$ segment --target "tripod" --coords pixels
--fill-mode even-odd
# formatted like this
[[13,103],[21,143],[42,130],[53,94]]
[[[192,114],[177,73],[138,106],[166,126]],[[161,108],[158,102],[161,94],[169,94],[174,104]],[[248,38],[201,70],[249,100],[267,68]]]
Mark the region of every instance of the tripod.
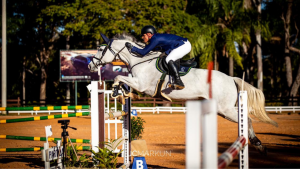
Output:
[[65,130],[68,128],[68,127],[75,130],[77,130],[77,128],[69,126],[68,126],[70,121],[71,120],[59,120],[58,123],[61,123],[62,126],[60,127],[64,130],[63,131],[61,135],[61,139],[63,140],[63,167],[65,163],[65,159],[67,155],[66,145],[67,143],[67,139],[69,139],[69,141],[71,144],[73,150],[77,158],[78,161],[78,157],[75,149],[73,145],[69,136],[68,131]]

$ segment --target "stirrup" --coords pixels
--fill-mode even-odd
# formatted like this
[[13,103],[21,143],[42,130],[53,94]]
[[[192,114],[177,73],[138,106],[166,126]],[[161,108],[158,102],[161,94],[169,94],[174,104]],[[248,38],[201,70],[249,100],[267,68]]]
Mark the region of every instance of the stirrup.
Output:
[[168,84],[168,88],[169,87],[176,90],[181,90],[185,88],[185,86],[183,86],[176,84],[172,83],[174,84],[169,83],[171,84]]

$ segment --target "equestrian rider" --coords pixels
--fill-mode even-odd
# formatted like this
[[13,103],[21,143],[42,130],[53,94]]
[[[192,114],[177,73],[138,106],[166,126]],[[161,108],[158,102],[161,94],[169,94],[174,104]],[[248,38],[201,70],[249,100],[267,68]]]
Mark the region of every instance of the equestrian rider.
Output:
[[191,51],[191,45],[187,38],[185,38],[171,34],[161,34],[157,33],[155,28],[152,26],[148,25],[148,26],[143,27],[141,31],[142,38],[146,44],[147,42],[148,44],[144,49],[140,49],[136,47],[135,47],[130,43],[128,42],[127,41],[125,45],[129,51],[129,52],[133,53],[137,55],[141,55],[142,57],[149,53],[152,50],[160,50],[161,52],[165,52],[167,56],[166,59],[170,72],[170,73],[174,75],[174,88],[179,90],[184,88],[184,85],[180,78],[180,76],[176,64],[175,66],[175,61],[179,59],[180,59]]

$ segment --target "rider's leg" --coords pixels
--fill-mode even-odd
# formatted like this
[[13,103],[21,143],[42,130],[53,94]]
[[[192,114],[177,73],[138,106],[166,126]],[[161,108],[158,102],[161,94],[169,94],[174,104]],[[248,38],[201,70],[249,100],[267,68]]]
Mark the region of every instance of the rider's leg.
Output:
[[188,40],[187,42],[184,42],[184,44],[174,49],[170,52],[166,58],[166,61],[167,63],[171,60],[175,61],[179,59],[180,59],[191,51],[191,44]]
[[168,66],[171,73],[174,77],[174,84],[173,84],[176,90],[177,89],[183,89],[184,87],[184,85],[180,78],[180,76],[177,69],[175,62],[172,60],[171,60],[168,62]]
[[169,69],[174,77],[175,78],[174,83],[175,88],[182,89],[184,88],[184,85],[180,78],[178,70],[176,66],[175,61],[181,58],[187,54],[191,51],[191,45],[189,41],[185,42],[184,43],[184,44],[175,49],[172,50],[169,54],[166,59],[166,61],[168,65]]

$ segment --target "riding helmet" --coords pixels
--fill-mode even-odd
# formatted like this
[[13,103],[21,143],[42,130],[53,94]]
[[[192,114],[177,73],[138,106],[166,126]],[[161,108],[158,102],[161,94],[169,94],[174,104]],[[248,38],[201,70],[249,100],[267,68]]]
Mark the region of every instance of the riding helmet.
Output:
[[149,25],[145,26],[144,26],[141,31],[141,35],[143,35],[147,33],[156,34],[156,30],[153,26]]

